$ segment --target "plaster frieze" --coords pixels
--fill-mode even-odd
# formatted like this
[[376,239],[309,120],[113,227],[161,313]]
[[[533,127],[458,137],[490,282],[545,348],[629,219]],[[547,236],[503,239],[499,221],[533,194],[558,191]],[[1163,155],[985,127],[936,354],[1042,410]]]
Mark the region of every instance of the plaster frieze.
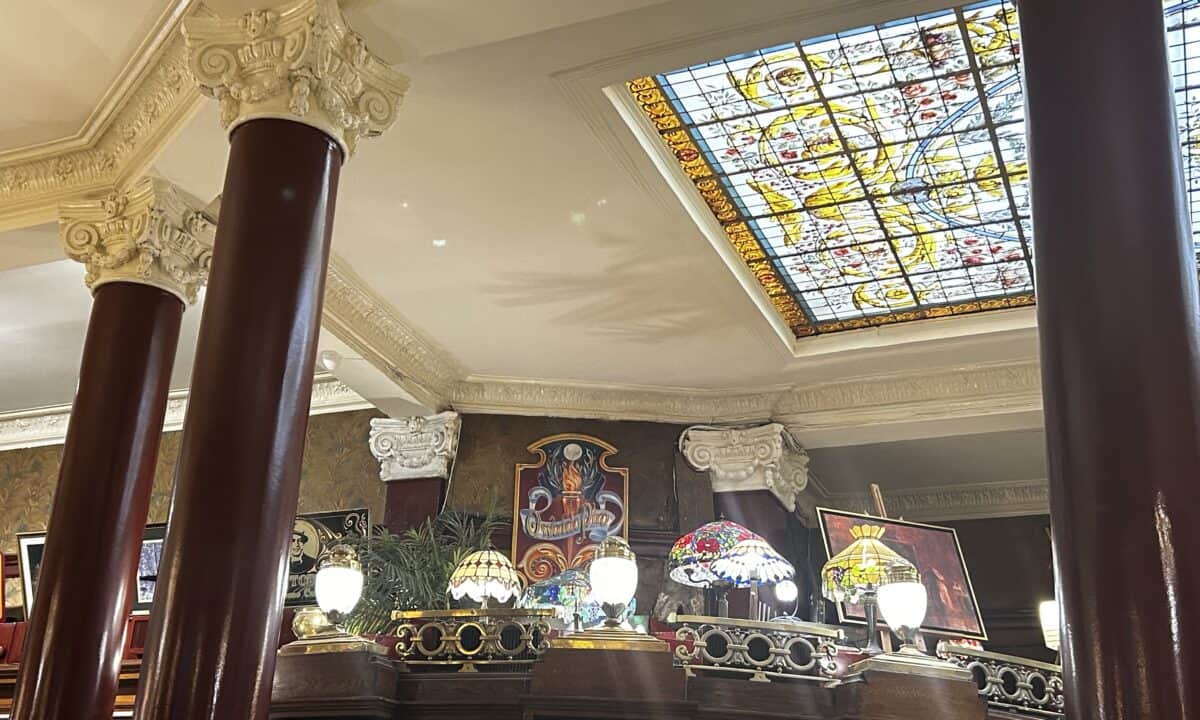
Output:
[[313,126],[336,140],[347,155],[353,153],[360,138],[378,136],[394,123],[401,100],[408,87],[408,79],[368,51],[361,37],[350,29],[336,0],[296,0],[272,9],[254,10],[235,18],[195,16],[184,20],[183,32],[189,51],[189,66],[202,92],[220,101],[222,124],[231,131],[241,123],[258,118],[281,118]]
[[[71,405],[62,405],[0,414],[0,451],[60,444],[64,442],[69,421]],[[330,375],[321,375],[314,378],[310,408],[310,415],[317,415],[366,409],[374,407],[343,383]],[[176,431],[182,427],[186,412],[188,391],[170,392],[167,403],[163,431]]]
[[380,479],[386,482],[411,479],[432,478],[448,479],[457,449],[461,426],[461,417],[455,412],[445,412],[432,416],[400,418],[372,418],[369,442],[371,451],[380,463]]
[[154,286],[172,293],[188,304],[195,301],[199,287],[206,282],[212,251],[216,223],[204,213],[204,203],[167,181],[156,178],[144,178],[124,192],[113,193],[100,200],[65,203],[60,208],[60,232],[67,256],[84,264],[86,268],[85,283],[91,290],[110,282],[133,282]]
[[797,509],[798,499],[808,485],[808,454],[793,441],[784,426],[777,422],[746,428],[724,428],[694,427],[686,430],[681,439],[681,447],[684,457],[695,470],[708,472],[714,493],[765,490],[771,492],[791,513]]
[[[884,502],[889,516],[915,521],[933,522],[955,520],[1045,514],[1049,512],[1049,494],[1047,481],[1043,479],[982,483],[969,483],[921,488],[909,488],[884,491]],[[822,500],[822,504],[829,507],[864,513],[872,512],[873,504],[869,493],[828,493]]]

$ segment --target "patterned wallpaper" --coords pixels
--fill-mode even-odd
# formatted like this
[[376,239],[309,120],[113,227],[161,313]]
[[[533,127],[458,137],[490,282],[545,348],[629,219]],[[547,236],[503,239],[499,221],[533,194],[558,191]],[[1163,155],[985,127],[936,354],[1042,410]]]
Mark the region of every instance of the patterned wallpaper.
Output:
[[[364,507],[369,508],[373,522],[382,522],[385,488],[378,476],[378,464],[368,448],[369,420],[383,415],[372,410],[314,416],[310,418],[302,472],[299,512],[307,512]],[[44,531],[49,516],[63,446],[44,447],[0,452],[0,552],[13,553],[17,551],[16,533]],[[174,470],[180,447],[181,432],[164,434],[160,447],[150,511],[149,522],[164,522],[167,517]],[[20,582],[8,581],[5,604],[11,607],[21,605]]]

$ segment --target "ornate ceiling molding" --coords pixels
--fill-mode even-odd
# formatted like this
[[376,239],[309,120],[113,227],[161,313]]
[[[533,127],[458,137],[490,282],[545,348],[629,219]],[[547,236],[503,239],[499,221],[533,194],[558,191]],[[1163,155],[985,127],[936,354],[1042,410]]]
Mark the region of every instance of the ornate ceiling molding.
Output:
[[188,72],[185,43],[177,28],[189,2],[180,3],[163,16],[143,54],[130,63],[115,85],[121,92],[88,121],[88,129],[78,138],[0,155],[0,229],[26,226],[54,220],[59,203],[110,192],[142,174],[161,149],[199,107],[200,95]]
[[[1044,514],[1049,512],[1048,484],[1044,478],[1020,481],[953,485],[885,491],[884,500],[889,516],[914,521],[930,522]],[[873,505],[869,493],[829,493],[821,500],[825,506],[856,512],[871,512]]]
[[[18,412],[0,414],[0,451],[60,444],[64,441],[69,420],[71,405],[63,405]],[[314,378],[310,411],[310,415],[318,415],[373,408],[373,406],[337,379],[327,374]],[[187,391],[176,391],[169,394],[163,431],[176,431],[182,427],[187,405]]]
[[150,285],[174,294],[186,303],[194,303],[199,288],[206,281],[211,260],[215,223],[204,212],[202,202],[167,181],[156,178],[144,178],[126,192],[114,193],[101,200],[66,203],[60,208],[60,231],[67,256],[86,265],[85,285],[92,290],[105,283],[121,281]]
[[386,482],[414,479],[435,478],[448,479],[457,450],[461,427],[461,417],[455,412],[444,412],[433,416],[400,418],[372,418],[369,445],[372,453],[380,463],[380,479]]
[[353,153],[359,138],[378,136],[392,124],[410,81],[367,50],[362,38],[350,29],[336,0],[297,0],[271,9],[251,11],[239,17],[192,17],[183,22],[183,32],[189,52],[190,67],[203,93],[220,101],[222,124],[231,131],[240,124],[257,118],[279,118],[314,126],[338,142],[347,156]]

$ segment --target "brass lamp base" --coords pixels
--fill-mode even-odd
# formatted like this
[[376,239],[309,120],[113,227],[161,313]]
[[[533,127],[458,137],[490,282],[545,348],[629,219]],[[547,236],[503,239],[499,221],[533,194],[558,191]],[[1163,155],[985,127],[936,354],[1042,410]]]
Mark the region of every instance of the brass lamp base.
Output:
[[905,646],[895,652],[878,654],[850,665],[848,671],[851,675],[869,671],[897,673],[960,681],[972,681],[973,677],[970,671],[921,652],[912,646]]
[[279,649],[278,655],[283,656],[305,655],[335,653],[365,653],[373,655],[386,656],[389,651],[383,646],[361,637],[342,631],[335,630],[310,636],[291,642]]
[[549,644],[551,648],[655,652],[669,653],[669,647],[666,642],[653,636],[618,627],[602,626],[552,639]]

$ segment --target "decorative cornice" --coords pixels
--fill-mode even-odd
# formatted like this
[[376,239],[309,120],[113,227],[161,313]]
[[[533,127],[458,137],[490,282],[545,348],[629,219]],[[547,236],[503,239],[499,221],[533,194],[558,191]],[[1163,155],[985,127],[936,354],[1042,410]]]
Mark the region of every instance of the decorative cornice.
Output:
[[335,254],[331,258],[327,274],[323,314],[323,326],[424,404],[439,409],[446,407],[453,387],[467,372],[454,357],[406,321],[390,304],[371,289],[344,260]]
[[433,416],[401,418],[372,418],[369,440],[371,452],[380,462],[380,479],[386,482],[401,480],[429,478],[449,479],[451,466],[456,455],[461,427],[461,417],[455,412],[444,412]]
[[459,412],[499,413],[523,415],[544,415],[575,418],[642,420],[679,423],[702,422],[760,421],[769,418],[776,391],[713,391],[641,386],[579,383],[474,376],[454,386],[450,404]]
[[[1049,512],[1048,484],[1044,479],[939,486],[884,491],[884,501],[889,516],[917,521],[940,521],[1045,514]],[[822,501],[826,506],[857,512],[869,512],[873,506],[869,493],[828,493]]]
[[849,379],[831,383],[796,387],[782,394],[772,417],[787,424],[793,432],[925,420],[1032,411],[1041,410],[1040,366],[1036,359],[1024,362],[991,364]]
[[[71,405],[63,405],[24,411],[0,414],[0,451],[60,444],[64,441],[68,425]],[[314,378],[310,411],[311,416],[365,409],[374,407],[337,379],[327,374]],[[182,427],[187,405],[187,391],[176,391],[169,394],[163,431],[175,431]]]
[[709,472],[714,493],[766,490],[772,493],[791,513],[797,509],[797,497],[807,488],[809,456],[788,435],[785,427],[777,422],[760,426],[747,428],[713,428],[695,427],[686,429],[681,438],[681,448],[685,459],[696,470]]
[[59,203],[87,196],[111,192],[113,188],[142,175],[154,156],[199,105],[200,94],[189,78],[184,40],[177,31],[182,12],[166,12],[153,36],[162,40],[149,46],[146,55],[131,63],[116,85],[121,88],[120,97],[107,103],[107,113],[95,116],[88,124],[95,129],[74,141],[48,144],[38,148],[6,153],[0,159],[0,228],[25,226],[52,220]]
[[114,193],[101,200],[65,203],[60,207],[60,232],[67,256],[86,265],[85,283],[91,290],[110,282],[132,282],[154,286],[174,294],[186,303],[194,303],[199,288],[206,280],[211,259],[215,224],[203,211],[204,203],[165,180],[144,177],[126,192]]
[[231,131],[245,121],[265,117],[286,119],[316,127],[337,141],[347,156],[353,153],[360,138],[378,136],[394,122],[401,101],[408,88],[409,80],[367,50],[361,37],[350,29],[336,0],[298,0],[268,10],[253,10],[237,18],[194,17],[184,20],[183,31],[189,52],[190,68],[202,92],[220,101],[222,124]]

